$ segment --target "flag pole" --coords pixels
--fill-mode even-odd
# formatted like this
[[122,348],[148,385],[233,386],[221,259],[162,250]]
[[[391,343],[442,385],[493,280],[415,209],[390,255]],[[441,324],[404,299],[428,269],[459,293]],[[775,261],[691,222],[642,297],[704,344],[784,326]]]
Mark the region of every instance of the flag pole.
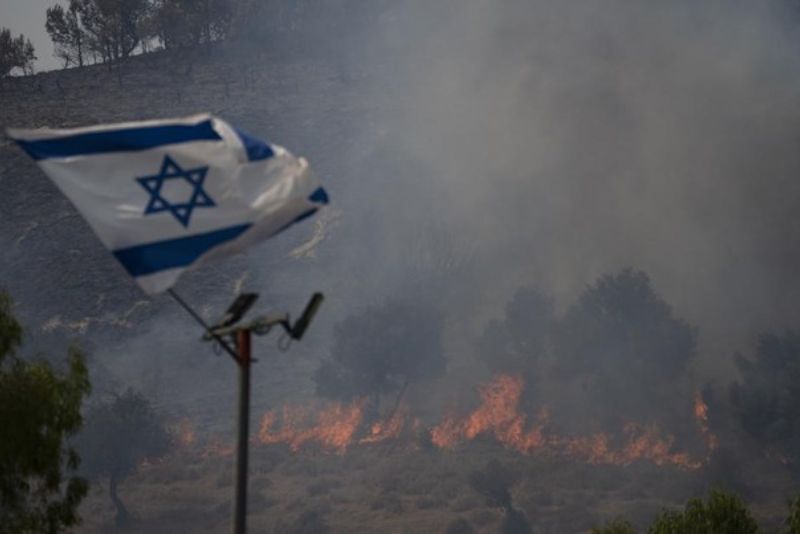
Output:
[[235,496],[232,530],[233,534],[246,534],[247,485],[248,475],[249,410],[250,404],[250,368],[253,360],[251,356],[251,329],[247,326],[236,329],[234,333],[235,349],[191,307],[177,292],[170,288],[167,292],[194,320],[202,326],[208,336],[221,345],[226,352],[235,360],[239,371],[238,419]]
[[[236,362],[239,369],[239,381],[236,473],[232,529],[233,534],[246,534],[246,528],[250,400],[251,366],[255,360],[251,354],[251,339],[253,331],[258,335],[266,335],[275,326],[281,326],[291,339],[300,341],[324,299],[322,293],[314,293],[305,308],[299,319],[292,324],[288,314],[282,314],[263,316],[245,324],[236,324],[252,305],[258,294],[241,294],[226,313],[226,317],[220,325],[211,326],[172,289],[167,289],[170,296],[202,326],[206,333],[204,340],[213,340],[220,344]],[[231,336],[235,343],[235,348],[231,347],[223,336]]]
[[246,530],[247,489],[248,475],[249,414],[250,410],[250,369],[252,361],[251,354],[251,329],[246,327],[236,331],[236,347],[238,352],[239,382],[238,422],[235,496],[233,526],[232,530],[234,534],[245,534]]

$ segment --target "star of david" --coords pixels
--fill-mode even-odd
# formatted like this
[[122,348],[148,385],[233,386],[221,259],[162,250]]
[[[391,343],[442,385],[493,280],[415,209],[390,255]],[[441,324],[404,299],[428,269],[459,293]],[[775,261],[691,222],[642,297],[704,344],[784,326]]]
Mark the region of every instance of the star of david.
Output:
[[[199,207],[211,207],[216,206],[214,202],[203,189],[203,183],[209,170],[208,166],[191,169],[183,169],[166,154],[158,174],[135,178],[138,183],[151,195],[143,215],[150,215],[169,211],[184,227],[188,227],[193,210]],[[162,195],[162,188],[166,180],[185,180],[192,188],[190,198],[185,202],[171,202]]]

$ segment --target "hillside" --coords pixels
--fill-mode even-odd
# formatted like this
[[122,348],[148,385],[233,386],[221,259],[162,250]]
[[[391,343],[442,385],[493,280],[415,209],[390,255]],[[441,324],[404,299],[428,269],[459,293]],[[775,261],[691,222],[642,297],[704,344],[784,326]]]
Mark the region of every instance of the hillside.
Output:
[[[104,249],[65,198],[21,151],[5,137],[0,139],[0,243],[4,250],[0,278],[16,301],[19,316],[30,329],[31,340],[36,350],[62,346],[67,338],[77,337],[95,355],[95,372],[112,374],[117,379],[149,389],[157,398],[165,393],[152,377],[169,382],[170,401],[162,403],[165,410],[190,410],[213,422],[207,408],[220,406],[215,395],[226,395],[230,385],[223,379],[200,392],[193,386],[199,378],[232,371],[204,345],[196,342],[200,332],[167,297],[150,299],[143,295]],[[348,150],[355,127],[369,115],[369,103],[352,97],[336,71],[322,60],[287,60],[266,56],[256,62],[234,63],[239,55],[221,47],[193,55],[191,68],[184,55],[162,53],[136,57],[112,70],[99,65],[7,80],[0,92],[0,127],[62,127],[213,112],[249,131],[289,147],[310,158],[334,192],[343,179],[347,164],[340,154]],[[310,225],[296,230],[248,256],[205,268],[190,274],[178,289],[210,318],[225,309],[237,283],[258,288],[267,307],[286,306],[288,311],[300,309],[312,288],[302,277],[313,261],[313,249],[299,256],[288,253],[306,241],[313,245],[326,236],[321,226]],[[308,366],[286,365],[282,359],[259,390],[280,396],[297,390],[282,372],[308,376]],[[142,359],[141,346],[159,347],[159,354]],[[166,333],[178,330],[184,339]],[[193,368],[188,373],[180,369],[188,364]]]
[[[210,321],[219,316],[237,292],[259,291],[256,311],[298,313],[313,290],[326,293],[325,303],[307,337],[283,353],[273,337],[255,340],[250,515],[253,533],[499,532],[504,512],[475,491],[472,475],[497,459],[518,477],[511,489],[514,505],[540,533],[580,533],[622,514],[641,529],[663,508],[676,508],[720,483],[742,493],[764,527],[778,529],[797,486],[791,460],[743,437],[727,397],[736,349],[754,332],[793,324],[797,288],[786,242],[794,236],[797,196],[778,187],[795,181],[796,96],[780,76],[756,79],[757,90],[736,92],[752,66],[786,66],[770,54],[729,58],[726,43],[738,43],[739,34],[691,26],[696,49],[671,41],[684,19],[676,15],[670,26],[644,8],[590,25],[597,13],[586,8],[508,5],[501,15],[480,2],[458,15],[412,3],[396,10],[380,7],[378,38],[361,40],[344,9],[336,21],[322,20],[296,40],[258,47],[243,43],[139,55],[117,65],[96,65],[3,80],[0,90],[0,286],[8,289],[27,332],[26,351],[58,361],[70,341],[87,349],[94,388],[90,402],[106,399],[127,387],[139,389],[167,418],[177,436],[176,449],[123,482],[119,490],[135,521],[118,530],[103,480],[95,484],[82,509],[82,532],[221,532],[230,522],[235,368],[200,340],[199,328],[168,296],[146,297],[42,172],[1,132],[8,127],[64,127],[210,112],[309,159],[331,196],[333,204],[318,218],[236,256],[184,275],[176,289]],[[417,349],[415,336],[432,340],[447,369],[440,375],[407,380],[400,391],[376,392],[371,408],[354,386],[338,401],[318,399],[314,375],[345,334],[353,337],[372,310],[400,300],[441,312],[441,328],[388,335],[386,322],[365,330],[370,340],[391,340],[396,362]],[[341,348],[390,360],[375,344]],[[617,278],[636,281],[632,292],[615,292]],[[696,48],[714,51],[697,64]]]

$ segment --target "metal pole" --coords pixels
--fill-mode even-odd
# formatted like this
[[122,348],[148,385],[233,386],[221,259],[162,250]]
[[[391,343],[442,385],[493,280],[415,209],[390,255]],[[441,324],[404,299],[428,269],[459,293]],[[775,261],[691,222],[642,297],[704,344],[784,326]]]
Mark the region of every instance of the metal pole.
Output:
[[239,329],[236,334],[236,344],[238,353],[239,381],[238,426],[237,449],[237,461],[233,529],[233,534],[246,534],[247,483],[248,459],[249,425],[250,377],[251,353],[251,333],[249,329]]
[[207,334],[219,344],[234,360],[238,361],[238,355],[230,345],[220,336],[214,333],[199,314],[193,309],[172,289],[168,289],[167,293],[204,328]]

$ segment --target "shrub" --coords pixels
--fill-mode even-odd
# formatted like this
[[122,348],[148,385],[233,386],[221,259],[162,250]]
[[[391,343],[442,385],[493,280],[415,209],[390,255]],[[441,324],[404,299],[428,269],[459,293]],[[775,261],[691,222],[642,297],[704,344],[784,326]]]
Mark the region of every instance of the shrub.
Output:
[[616,518],[602,527],[596,527],[591,530],[591,534],[635,534],[635,530],[629,522],[621,518]]
[[652,534],[753,534],[759,531],[758,526],[743,501],[737,496],[717,490],[712,490],[707,500],[693,499],[687,503],[683,512],[671,511],[663,511],[651,526],[648,532]]
[[800,534],[800,496],[789,502],[790,514],[785,523],[789,527],[786,531],[787,534]]

